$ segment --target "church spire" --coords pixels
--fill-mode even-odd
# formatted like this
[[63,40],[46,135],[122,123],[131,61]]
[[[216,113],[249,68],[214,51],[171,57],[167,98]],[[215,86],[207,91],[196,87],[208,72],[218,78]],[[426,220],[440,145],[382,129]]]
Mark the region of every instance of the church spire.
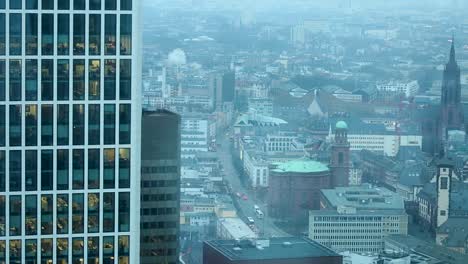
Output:
[[451,48],[450,55],[449,64],[454,63],[456,63],[455,48],[454,44],[455,40],[454,39],[454,35],[452,35]]

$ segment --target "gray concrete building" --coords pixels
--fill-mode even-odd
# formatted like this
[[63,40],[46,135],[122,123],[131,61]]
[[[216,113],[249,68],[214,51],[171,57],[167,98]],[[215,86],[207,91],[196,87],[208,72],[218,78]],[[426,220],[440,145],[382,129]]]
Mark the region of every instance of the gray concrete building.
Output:
[[179,115],[163,110],[143,112],[142,120],[141,177],[141,264],[150,264],[164,263],[173,264],[178,263],[179,249],[178,250],[179,238],[180,185],[180,128],[181,120]]

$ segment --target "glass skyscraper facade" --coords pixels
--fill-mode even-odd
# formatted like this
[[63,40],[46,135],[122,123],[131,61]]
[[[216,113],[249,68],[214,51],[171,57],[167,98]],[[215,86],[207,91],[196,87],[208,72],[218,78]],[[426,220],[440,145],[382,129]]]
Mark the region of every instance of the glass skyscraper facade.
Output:
[[140,166],[140,124],[141,120],[139,34],[138,17],[139,0],[0,0],[0,263],[57,263],[61,264],[104,263],[139,264]]

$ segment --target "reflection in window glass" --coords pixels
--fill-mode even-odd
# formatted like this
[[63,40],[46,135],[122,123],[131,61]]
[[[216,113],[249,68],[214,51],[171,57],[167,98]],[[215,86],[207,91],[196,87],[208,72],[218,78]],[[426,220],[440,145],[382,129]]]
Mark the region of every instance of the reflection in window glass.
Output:
[[22,1],[14,0],[9,0],[10,5],[10,9],[21,9],[22,7]]
[[60,190],[68,190],[69,186],[69,153],[68,149],[61,149],[57,150],[57,189]]
[[0,241],[0,260],[2,263],[6,263],[6,241],[2,240],[4,241]]
[[10,60],[10,67],[9,71],[10,75],[10,80],[9,91],[10,101],[20,101],[22,97],[22,89],[21,85],[22,77],[22,65],[21,60]]
[[105,44],[104,43],[105,50],[105,55],[115,55],[116,53],[116,15],[112,14],[106,14],[105,17],[105,40],[104,38]]
[[[54,8],[54,0],[42,0],[42,9],[45,9],[50,10]],[[60,1],[62,0],[58,0]]]
[[87,251],[88,259],[88,263],[91,264],[99,264],[99,241],[99,237],[89,237],[88,240],[88,253]]
[[116,0],[105,0],[105,9],[108,10],[116,10],[117,4]]
[[129,104],[122,104],[121,106],[120,104],[119,115],[119,123],[120,121],[119,128],[119,143],[122,144],[130,144],[131,138],[130,140],[131,130],[131,105]]
[[26,195],[25,198],[25,231],[26,235],[36,235],[37,233],[37,196],[35,195]]
[[73,63],[73,99],[76,100],[84,100],[85,90],[85,60],[74,60]]
[[[22,47],[22,15],[17,13],[10,13],[10,24],[9,28],[10,32],[9,38],[10,36],[10,55],[21,55]],[[13,0],[13,2],[17,3],[19,2],[21,6],[21,1]],[[12,8],[12,6],[9,7]]]
[[116,120],[115,105],[111,104],[106,104],[104,107],[104,144],[115,144],[115,132]]
[[38,41],[38,18],[37,14],[26,14],[26,30],[25,28],[26,34],[26,55],[37,55]]
[[104,237],[103,240],[103,263],[114,263],[114,252],[115,248],[114,243],[114,237]]
[[100,10],[101,8],[101,0],[89,0],[89,9],[92,10]]
[[115,150],[113,149],[104,149],[103,165],[104,169],[104,188],[111,189],[115,188]]
[[68,100],[69,98],[69,76],[70,68],[69,61],[67,60],[57,60],[57,96],[58,100]]
[[41,153],[41,189],[44,190],[53,190],[53,151],[51,150],[43,150]]
[[69,105],[58,105],[57,114],[57,145],[68,145],[69,143]]
[[84,55],[85,53],[85,15],[81,14],[74,14],[73,17],[73,29],[74,41],[73,45],[74,55]]
[[52,195],[42,195],[41,200],[41,233],[42,235],[47,234],[52,234],[53,232],[53,199]]
[[5,101],[6,95],[6,67],[5,60],[0,60],[0,101]]
[[130,100],[131,98],[131,76],[132,72],[131,65],[131,60],[123,59],[125,60],[120,60],[120,99],[123,100]]
[[121,10],[132,10],[132,0],[120,0],[121,8],[120,6]]
[[73,194],[72,211],[72,230],[73,234],[82,233],[84,232],[84,195],[82,194]]
[[114,232],[115,224],[115,194],[112,192],[108,193],[104,193],[103,204],[103,231],[106,232]]
[[5,55],[6,51],[6,20],[5,13],[1,13],[0,16],[0,55]]
[[21,114],[22,110],[20,105],[10,105],[9,114],[9,126],[10,124],[9,133],[9,142],[10,146],[20,146],[22,141],[21,139],[22,129],[22,125]]
[[89,105],[88,108],[88,115],[89,113],[88,120],[88,144],[91,145],[99,145],[100,143],[100,105]]
[[25,241],[25,252],[26,264],[35,263],[37,263],[37,249],[38,251],[37,244],[37,240],[35,239],[28,239],[26,240]]
[[60,264],[64,264],[68,263],[68,246],[69,248],[68,238],[58,238],[57,240],[56,253],[57,263]]
[[41,78],[42,76],[41,86],[42,100],[45,101],[49,101],[53,100],[54,93],[53,86],[53,60],[49,59],[45,60],[42,60],[41,71]]
[[[0,195],[0,236],[5,236],[6,234],[6,199],[4,195]],[[0,249],[1,251],[1,246]]]
[[42,55],[53,55],[54,47],[54,15],[52,14],[42,14]]
[[33,101],[37,100],[38,84],[38,63],[36,59],[29,59],[31,60],[26,60],[26,71],[25,76],[26,74],[25,91],[25,96],[27,101]]
[[100,150],[98,149],[89,149],[88,152],[88,189],[98,189],[100,185]]
[[13,264],[21,263],[22,259],[22,247],[21,240],[10,240],[9,255],[10,253],[10,263]]
[[53,240],[50,238],[46,238],[48,239],[41,239],[41,263],[52,263],[53,259]]
[[82,149],[77,149],[73,150],[73,170],[72,174],[73,184],[73,189],[83,189],[84,187],[84,150]]
[[89,17],[89,54],[92,55],[100,55],[101,45],[101,15],[99,14],[91,14]]
[[98,193],[91,193],[89,194],[88,195],[88,232],[91,233],[95,233],[99,232],[99,213],[100,209],[99,205],[100,201]]
[[[70,32],[70,21],[69,14],[58,14],[58,21],[57,46],[57,51],[58,55],[67,55],[69,54]],[[62,0],[61,1],[58,2],[62,2]]]
[[26,150],[25,153],[25,179],[26,191],[36,191],[37,189],[37,181],[38,175],[37,177],[38,169],[37,154],[37,150]]
[[22,162],[21,151],[19,150],[11,150],[9,153],[9,191],[12,192],[17,191],[21,191],[22,187]]
[[120,149],[119,152],[119,188],[130,188],[130,149]]
[[73,105],[73,145],[83,145],[84,143],[84,105]]
[[126,192],[124,193],[119,193],[119,232],[127,232],[129,231],[130,219],[130,193]]
[[33,10],[38,8],[38,0],[26,0],[26,9],[33,9]]
[[53,144],[53,122],[54,124],[53,115],[53,105],[42,105],[41,110],[41,144],[44,146],[52,146]]
[[121,55],[131,55],[132,53],[132,16],[128,14],[124,14],[119,18],[121,19],[120,24],[120,51]]
[[[10,236],[20,236],[22,231],[22,222],[21,215],[22,205],[21,196],[17,195],[12,195],[14,196],[10,196],[10,200],[9,225],[9,232]],[[11,251],[10,253],[10,258],[11,256]]]
[[72,241],[72,262],[73,264],[78,263],[83,263],[84,255],[84,242],[83,238],[73,238]]
[[116,96],[116,60],[105,60],[104,71],[104,99],[107,100],[115,100]]
[[37,146],[38,130],[37,124],[38,116],[37,105],[26,105],[25,108],[25,140],[26,146]]
[[73,6],[74,10],[84,10],[85,8],[85,0],[73,0],[74,5]]
[[[5,150],[0,150],[0,192],[5,192],[6,188],[6,155]],[[2,231],[0,229],[0,237],[2,233],[1,233]],[[0,218],[0,225],[2,223]],[[0,227],[1,229],[1,225]],[[0,213],[1,214],[1,211]],[[1,215],[0,216],[1,218]]]
[[129,242],[130,244],[129,236],[119,236],[118,248],[119,264],[129,264],[129,255],[130,247]]
[[101,66],[100,60],[90,60],[89,63],[89,77],[88,75],[89,81],[89,100],[98,100],[100,99],[101,75]]
[[60,10],[69,10],[70,8],[70,0],[59,0],[61,1],[57,1],[59,11]]
[[68,194],[58,194],[57,197],[57,233],[60,234],[66,234],[69,232],[68,229],[69,224],[68,223],[68,217],[69,205]]

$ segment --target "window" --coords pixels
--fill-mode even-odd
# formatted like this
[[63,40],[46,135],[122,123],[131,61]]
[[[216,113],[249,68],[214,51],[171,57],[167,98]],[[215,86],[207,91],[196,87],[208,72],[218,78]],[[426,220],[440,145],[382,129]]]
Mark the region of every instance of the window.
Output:
[[116,120],[115,105],[111,104],[106,104],[104,107],[104,144],[115,144],[115,132]]
[[21,191],[22,187],[22,162],[21,151],[19,150],[11,150],[9,153],[9,190],[10,192]]
[[[42,55],[53,55],[54,51],[54,15],[52,14],[42,14]],[[43,5],[43,9],[45,9],[44,7]]]
[[51,150],[45,150],[41,151],[41,190],[53,190],[54,183],[53,182],[53,151]]
[[92,193],[88,194],[88,232],[91,233],[95,233],[99,232],[99,213],[100,209],[99,205],[100,201],[99,197],[99,193]]
[[108,263],[114,263],[114,237],[109,237],[111,236],[107,237],[104,237],[103,240],[103,263],[107,264]]
[[25,198],[25,234],[28,235],[36,235],[37,233],[37,196],[35,195],[26,195]]
[[[6,155],[4,150],[0,150],[0,192],[4,192],[6,189]],[[2,222],[1,213],[2,213],[0,210],[0,237],[2,234],[1,227],[1,223],[5,223],[6,222]],[[2,197],[1,195],[0,198]],[[1,203],[0,205],[1,207]]]
[[21,106],[19,105],[10,105],[9,114],[10,127],[9,132],[9,141],[10,146],[20,146],[22,141],[21,136],[22,131],[21,110]]
[[74,191],[75,190],[84,188],[84,150],[82,149],[77,149],[73,150],[73,169],[72,173],[73,183],[72,182]]
[[41,71],[42,80],[41,82],[42,100],[45,101],[50,101],[54,99],[53,75],[54,74],[53,65],[53,60],[52,60],[46,59],[48,60],[42,60]]
[[116,0],[105,0],[105,9],[108,10],[116,10],[117,5]]
[[[85,15],[81,14],[74,14],[73,17],[73,27],[74,43],[73,45],[74,55],[84,55],[85,53]],[[76,2],[78,1],[82,1],[84,5],[84,0],[74,0],[75,2],[75,10],[76,8]]]
[[37,179],[38,175],[37,174],[38,170],[37,151],[38,150],[26,150],[25,153],[25,183],[26,191],[36,191],[37,189]]
[[10,67],[9,71],[10,75],[10,82],[9,89],[10,101],[20,101],[22,98],[22,89],[21,85],[22,79],[22,65],[21,60],[10,60]]
[[120,104],[119,119],[120,122],[119,127],[119,143],[122,144],[130,144],[131,138],[131,130],[130,132],[131,126],[131,108],[130,104],[122,104],[121,106]]
[[68,145],[69,143],[69,106],[65,104],[61,105],[58,105],[57,110],[57,144],[60,145]]
[[[0,195],[0,236],[5,236],[6,234],[6,199],[4,195]],[[2,245],[0,243],[0,250]],[[0,253],[4,253],[5,252],[0,252]]]
[[[100,55],[101,53],[101,15],[97,14],[91,14],[89,17],[89,54],[92,55]],[[93,1],[100,1],[98,0],[90,0]]]
[[53,196],[51,195],[42,195],[41,200],[41,234],[44,235],[48,235],[53,234]]
[[57,1],[59,11],[60,10],[69,10],[70,8],[70,0],[59,0],[61,1]]
[[37,240],[35,239],[27,239],[25,242],[25,255],[26,263],[28,264],[37,262]]
[[41,142],[42,146],[52,146],[53,144],[53,125],[54,121],[53,114],[53,105],[42,105],[41,110]]
[[57,189],[60,190],[68,190],[69,188],[69,153],[68,149],[60,149],[58,150],[57,151],[57,182]]
[[89,81],[89,100],[99,100],[100,98],[101,80],[101,65],[100,60],[90,60],[89,63],[89,77],[88,75]]
[[89,114],[88,119],[88,144],[91,145],[99,145],[100,143],[100,105],[89,105],[88,114]]
[[62,264],[68,263],[68,238],[58,238],[57,240],[56,253],[57,263]]
[[78,263],[83,263],[84,255],[84,242],[83,238],[73,238],[72,241],[72,262],[73,264]]
[[5,49],[6,45],[6,20],[5,13],[1,13],[3,14],[0,14],[0,55],[5,55],[6,51]]
[[129,236],[119,236],[118,250],[119,262],[119,263],[124,264],[128,264],[130,263],[129,258],[130,245],[128,244],[130,243]]
[[[22,15],[17,13],[10,13],[10,22],[9,26],[10,34],[10,55],[21,55],[22,49]],[[10,4],[12,1],[16,6],[19,2],[19,8],[21,8],[21,1],[14,0],[10,0]],[[14,9],[14,6],[10,5],[10,9]]]
[[104,188],[108,189],[112,189],[115,188],[115,150],[113,149],[104,149],[103,159],[104,177]]
[[[57,25],[58,29],[57,36],[57,54],[60,55],[68,55],[69,53],[70,31],[70,18],[69,14],[58,14],[58,21]],[[69,0],[61,0],[57,2],[59,2],[59,7],[61,2],[65,2]]]
[[[54,0],[42,0],[42,9],[50,10],[54,9]],[[38,0],[34,0],[36,1]],[[62,0],[58,0],[60,1]]]
[[58,194],[57,197],[57,233],[60,234],[68,234],[68,217],[69,205],[68,194]]
[[73,99],[76,100],[84,100],[85,90],[85,61],[83,60],[74,60],[73,63]]
[[[21,240],[10,240],[9,250],[10,256],[10,263],[21,263],[22,259],[22,245]],[[15,1],[17,0],[12,0]]]
[[74,10],[84,10],[85,8],[85,0],[73,0],[74,6],[73,4]]
[[57,96],[58,100],[68,100],[69,98],[69,69],[70,65],[68,60],[57,60]]
[[[26,34],[26,55],[37,55],[38,41],[38,18],[37,14],[26,14],[26,30],[25,28]],[[36,5],[35,9],[37,9],[37,2]]]
[[100,150],[98,149],[89,149],[88,152],[88,189],[98,189],[100,185]]
[[53,239],[49,238],[45,239],[41,239],[41,263],[52,263],[53,259]]
[[112,14],[106,14],[105,17],[105,36],[104,40],[105,42],[104,46],[105,50],[105,55],[116,55],[116,26],[117,24],[116,19],[116,15]]
[[121,10],[132,10],[132,0],[120,0],[121,6]]
[[[6,67],[5,60],[0,60],[0,101],[5,101],[6,95]],[[1,13],[0,16],[1,18]]]
[[26,146],[37,146],[38,131],[37,122],[38,116],[37,105],[26,105],[25,108],[25,140]]
[[88,240],[88,263],[99,263],[99,241],[99,237],[89,237]]
[[130,188],[130,149],[120,149],[119,152],[119,188]]
[[130,224],[130,193],[126,192],[127,193],[119,193],[119,232],[128,232],[130,228],[129,226]]
[[447,190],[448,188],[448,178],[446,177],[441,177],[440,188],[442,190]]
[[115,100],[116,96],[116,60],[105,60],[104,65],[104,99],[107,100]]
[[120,54],[123,55],[131,55],[132,53],[132,16],[128,14],[122,14],[120,17]]
[[84,105],[73,105],[73,145],[83,145],[84,143]]
[[124,59],[126,60],[120,60],[120,99],[123,100],[130,100],[131,98],[131,77],[132,73],[131,66],[131,60]]
[[[10,210],[9,214],[10,222],[9,220],[10,225],[9,228],[10,236],[21,236],[22,230],[22,222],[21,217],[22,205],[21,196],[19,195],[12,195],[14,196],[10,196]],[[11,250],[10,252],[10,258],[11,256]]]
[[27,101],[33,101],[37,100],[38,74],[38,64],[37,60],[33,59],[29,60],[26,60],[25,71],[26,78],[25,89],[25,96]]
[[72,226],[73,234],[83,233],[84,231],[84,195],[82,194],[73,194],[72,211],[72,222],[73,222]]
[[114,232],[115,216],[115,194],[112,192],[108,193],[104,193],[103,204],[103,231],[106,232]]

